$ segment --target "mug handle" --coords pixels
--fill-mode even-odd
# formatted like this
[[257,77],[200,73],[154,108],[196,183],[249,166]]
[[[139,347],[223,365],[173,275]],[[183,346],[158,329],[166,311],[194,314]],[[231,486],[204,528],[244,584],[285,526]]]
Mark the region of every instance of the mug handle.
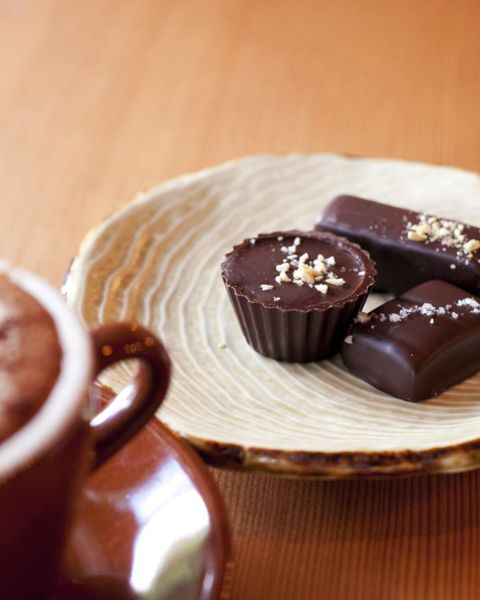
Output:
[[96,358],[95,377],[111,364],[127,359],[140,359],[140,367],[138,372],[130,383],[116,395],[110,403],[90,421],[95,455],[92,467],[94,471],[141,429],[159,407],[167,391],[170,377],[171,365],[169,358],[161,342],[150,332],[136,323],[113,323],[104,325],[91,332]]

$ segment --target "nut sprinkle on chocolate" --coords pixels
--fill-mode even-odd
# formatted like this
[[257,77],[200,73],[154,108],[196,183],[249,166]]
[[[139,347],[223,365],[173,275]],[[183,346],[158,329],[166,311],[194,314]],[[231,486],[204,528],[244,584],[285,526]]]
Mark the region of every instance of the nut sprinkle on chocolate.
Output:
[[[468,261],[473,260],[478,250],[480,250],[480,240],[474,239],[469,239],[465,233],[465,226],[461,223],[438,218],[420,213],[418,223],[407,222],[406,232],[407,238],[412,241],[428,244],[437,242],[446,247],[457,249],[457,254],[458,258]],[[451,265],[450,268],[456,268]]]
[[291,230],[284,232],[278,231],[257,235],[255,245],[251,244],[249,237],[228,252],[221,266],[221,275],[241,330],[247,342],[263,356],[287,362],[306,362],[322,360],[338,352],[349,327],[364,303],[376,276],[375,266],[366,252],[346,239],[329,234],[310,231]]
[[421,315],[429,318],[429,325],[435,325],[434,317],[444,316],[449,317],[455,320],[459,318],[459,314],[455,311],[455,307],[464,308],[467,313],[476,314],[480,314],[480,302],[471,296],[457,301],[453,304],[447,304],[444,306],[435,306],[428,302],[419,305],[415,305],[408,307],[399,306],[400,311],[387,314],[386,316],[383,312],[364,313],[360,312],[355,320],[355,323],[365,323],[373,319],[382,322],[388,321],[392,323],[400,323],[413,315]]
[[[281,246],[281,253],[287,254],[282,263],[276,265],[275,269],[279,273],[275,278],[275,282],[280,285],[284,283],[293,283],[298,286],[308,285],[310,288],[314,288],[322,294],[328,294],[329,286],[338,287],[346,287],[346,281],[328,269],[336,265],[336,260],[334,256],[330,256],[326,258],[320,253],[315,259],[310,259],[309,253],[305,252],[299,257],[298,247],[302,244],[301,238],[296,236],[291,246]],[[267,283],[261,286],[263,291],[273,289],[273,286],[268,287]]]

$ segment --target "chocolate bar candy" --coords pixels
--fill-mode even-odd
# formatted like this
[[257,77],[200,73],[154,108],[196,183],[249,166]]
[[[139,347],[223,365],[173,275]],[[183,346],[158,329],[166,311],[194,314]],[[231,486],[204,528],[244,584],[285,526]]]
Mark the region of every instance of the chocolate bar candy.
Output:
[[476,295],[480,294],[480,229],[476,227],[352,196],[344,195],[334,198],[319,217],[315,226],[317,230],[326,231],[343,236],[357,243],[369,252],[376,265],[378,273],[374,289],[398,294],[425,281],[436,279],[448,281],[465,289]]
[[480,300],[457,287],[442,281],[430,281],[413,288],[398,298],[390,301],[367,314],[361,313],[343,343],[342,355],[345,365],[356,375],[379,389],[399,398],[410,401],[421,401],[435,396],[480,370]]

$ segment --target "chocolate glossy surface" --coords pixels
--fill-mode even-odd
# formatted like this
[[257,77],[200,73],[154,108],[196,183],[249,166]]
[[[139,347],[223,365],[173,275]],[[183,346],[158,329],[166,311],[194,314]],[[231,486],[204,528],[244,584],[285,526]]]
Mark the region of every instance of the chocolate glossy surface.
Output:
[[[265,306],[289,310],[307,311],[314,309],[324,309],[330,306],[343,304],[353,296],[363,292],[369,287],[373,266],[367,254],[345,240],[332,235],[293,230],[288,232],[276,232],[269,234],[261,234],[237,246],[227,256],[222,266],[222,276],[226,284],[232,287],[237,295],[241,295],[253,302],[258,302]],[[274,279],[280,274],[276,267],[292,254],[286,251],[292,245],[297,237],[300,241],[294,253],[299,257],[307,253],[310,259],[314,259],[320,254],[327,258],[333,256],[335,260],[335,265],[328,267],[328,271],[345,281],[345,285],[336,287],[330,284],[327,294],[322,294],[314,287],[307,285],[299,286],[291,282],[278,283]],[[272,285],[272,290],[262,290],[262,285]],[[293,266],[286,274],[292,277]]]
[[420,285],[369,313],[369,321],[355,324],[343,345],[342,354],[345,365],[355,374],[376,387],[394,396],[411,401],[425,400],[436,395],[472,375],[480,369],[480,303],[478,299],[457,287],[442,281],[431,281]]
[[259,235],[237,246],[227,255],[222,267],[222,277],[242,331],[248,343],[260,354],[280,361],[291,362],[307,362],[318,361],[337,353],[347,328],[363,305],[375,277],[375,268],[367,253],[357,245],[329,233],[293,231]]
[[126,446],[119,451],[89,478],[82,492],[68,546],[65,553],[63,570],[54,594],[55,600],[74,599],[138,599],[146,597],[156,600],[212,600],[220,597],[225,566],[230,554],[227,521],[222,501],[206,468],[195,453],[154,419]]
[[[475,252],[472,260],[457,256],[457,248],[444,246],[439,241],[426,244],[408,239],[406,232],[407,224],[419,222],[420,213],[348,195],[342,195],[334,199],[324,210],[316,222],[315,229],[344,236],[360,245],[369,252],[376,264],[378,273],[374,289],[392,292],[398,294],[427,280],[438,279],[448,281],[475,294],[480,294],[480,251]],[[473,239],[480,239],[480,229],[466,224],[464,231],[467,237]]]

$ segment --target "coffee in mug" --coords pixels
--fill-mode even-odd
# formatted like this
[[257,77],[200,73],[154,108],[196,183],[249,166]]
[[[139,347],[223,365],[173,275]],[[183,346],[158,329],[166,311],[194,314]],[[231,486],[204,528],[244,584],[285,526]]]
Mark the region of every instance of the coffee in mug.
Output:
[[[136,323],[109,324],[89,334],[78,318],[66,305],[60,294],[39,278],[25,271],[0,264],[0,561],[1,565],[0,596],[3,600],[23,598],[47,598],[57,571],[74,504],[85,476],[109,457],[145,424],[159,406],[167,390],[170,373],[169,359],[162,345],[154,335]],[[141,362],[138,374],[122,394],[93,420],[89,400],[89,390],[96,376],[106,366],[127,358],[137,358]]]
[[47,399],[60,373],[62,357],[62,351],[53,319],[38,301],[13,282],[4,274],[0,274],[0,443],[29,421]]

